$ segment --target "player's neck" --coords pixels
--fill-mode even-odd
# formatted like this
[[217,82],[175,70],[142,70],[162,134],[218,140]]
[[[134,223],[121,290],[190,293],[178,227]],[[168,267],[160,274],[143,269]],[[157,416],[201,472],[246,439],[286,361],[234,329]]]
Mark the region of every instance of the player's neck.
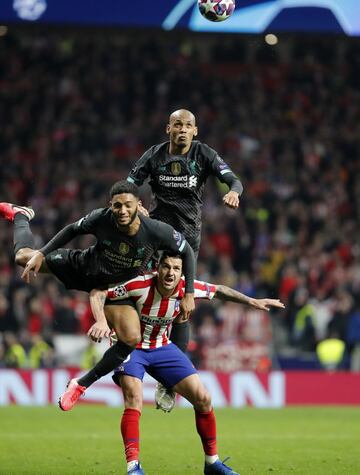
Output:
[[191,143],[187,146],[185,148],[183,147],[178,147],[177,145],[170,142],[169,147],[169,154],[172,155],[186,155],[189,151],[191,147]]
[[137,216],[133,222],[130,225],[126,226],[120,226],[117,222],[116,224],[120,231],[130,236],[137,234],[138,231],[141,223],[140,218]]

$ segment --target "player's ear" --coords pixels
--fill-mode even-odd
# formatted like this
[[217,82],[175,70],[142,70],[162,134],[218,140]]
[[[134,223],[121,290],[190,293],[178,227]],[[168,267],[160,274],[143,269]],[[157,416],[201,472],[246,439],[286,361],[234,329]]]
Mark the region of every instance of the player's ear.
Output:
[[166,129],[166,134],[168,134],[169,136],[170,130],[170,124],[167,124]]
[[194,130],[194,134],[192,135],[197,136],[198,134],[198,129],[195,125]]

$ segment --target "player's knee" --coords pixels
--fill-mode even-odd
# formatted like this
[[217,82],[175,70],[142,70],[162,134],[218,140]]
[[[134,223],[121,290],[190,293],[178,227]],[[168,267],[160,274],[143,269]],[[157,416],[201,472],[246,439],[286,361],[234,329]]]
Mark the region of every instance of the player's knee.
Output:
[[136,390],[128,389],[124,390],[123,388],[124,400],[124,404],[125,408],[137,409],[137,410],[141,411],[142,407],[142,398],[141,394],[137,391]]
[[133,331],[135,332],[130,332],[124,335],[123,334],[121,340],[129,346],[135,348],[137,344],[141,341],[141,336],[139,332],[137,332]]
[[210,411],[212,406],[211,401],[211,397],[208,391],[204,388],[202,388],[197,392],[195,401],[194,406],[195,409],[200,412],[208,412]]
[[15,263],[20,266],[23,267],[25,267],[31,256],[30,256],[28,251],[24,249],[19,249],[21,250],[18,250],[15,256]]

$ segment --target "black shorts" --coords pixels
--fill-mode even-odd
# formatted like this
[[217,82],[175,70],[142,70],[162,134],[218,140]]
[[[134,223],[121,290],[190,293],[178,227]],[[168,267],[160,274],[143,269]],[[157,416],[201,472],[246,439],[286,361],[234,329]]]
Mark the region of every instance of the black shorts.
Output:
[[128,298],[130,299],[116,300],[106,299],[105,304],[105,306],[109,306],[107,305],[114,306],[112,305],[119,306],[128,305],[132,307],[136,310],[136,306],[135,302],[132,299]]
[[46,263],[51,272],[62,282],[67,289],[79,290],[89,292],[96,288],[108,289],[108,284],[104,283],[104,284],[99,283],[99,279],[94,276],[89,276],[79,269],[77,258],[81,251],[68,249],[59,249],[50,253],[45,257]]

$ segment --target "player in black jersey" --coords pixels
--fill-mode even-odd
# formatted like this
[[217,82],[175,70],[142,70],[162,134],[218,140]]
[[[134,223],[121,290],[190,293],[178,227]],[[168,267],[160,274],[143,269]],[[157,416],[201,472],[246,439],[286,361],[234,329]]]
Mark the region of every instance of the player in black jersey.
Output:
[[[40,250],[33,250],[33,238],[29,223],[34,216],[34,212],[31,208],[21,207],[7,203],[0,203],[0,215],[14,223],[15,262],[21,266],[25,267],[22,276],[28,283],[31,272],[52,272],[67,288],[88,291],[97,288],[107,288],[108,284],[127,280],[146,270],[148,264],[155,252],[162,250],[180,251],[186,262],[184,274],[188,276],[189,284],[186,288],[186,293],[180,304],[183,316],[188,316],[194,308],[193,286],[195,267],[193,251],[181,234],[166,224],[138,214],[139,195],[137,186],[126,181],[116,182],[110,191],[110,207],[96,210],[60,231],[53,239]],[[120,342],[105,353],[101,361],[89,373],[79,380],[81,385],[86,387],[118,366],[129,355],[141,338],[139,318],[134,306],[127,301],[123,306],[113,306],[109,300],[107,315],[109,322],[118,335]],[[80,234],[93,234],[97,239],[96,244],[85,250],[59,249]],[[106,320],[94,323],[87,335],[98,340],[110,333]]]
[[214,150],[205,144],[193,139],[198,133],[194,115],[189,111],[184,109],[173,112],[170,116],[166,131],[169,136],[169,141],[153,146],[145,152],[132,169],[127,180],[140,186],[149,177],[149,182],[153,195],[153,199],[150,208],[150,216],[171,225],[182,233],[193,249],[196,258],[200,247],[202,198],[205,182],[209,176],[215,176],[228,185],[230,190],[223,198],[224,204],[233,209],[239,208],[239,197],[243,190],[242,184],[230,168]]
[[[243,187],[240,181],[215,150],[205,144],[193,139],[197,136],[198,131],[194,114],[188,110],[180,109],[171,114],[165,131],[169,136],[169,141],[153,146],[145,152],[132,169],[127,180],[140,186],[148,177],[153,196],[150,208],[150,216],[171,225],[182,233],[191,246],[197,260],[201,238],[201,217],[202,199],[205,182],[209,176],[214,176],[229,186],[230,191],[223,196],[223,204],[235,210],[239,205],[239,198],[243,191]],[[189,321],[181,324],[174,324],[170,338],[182,351],[186,351],[189,339]],[[157,405],[161,399],[165,400],[165,389],[159,384],[156,395]],[[175,396],[169,393],[170,399]]]

